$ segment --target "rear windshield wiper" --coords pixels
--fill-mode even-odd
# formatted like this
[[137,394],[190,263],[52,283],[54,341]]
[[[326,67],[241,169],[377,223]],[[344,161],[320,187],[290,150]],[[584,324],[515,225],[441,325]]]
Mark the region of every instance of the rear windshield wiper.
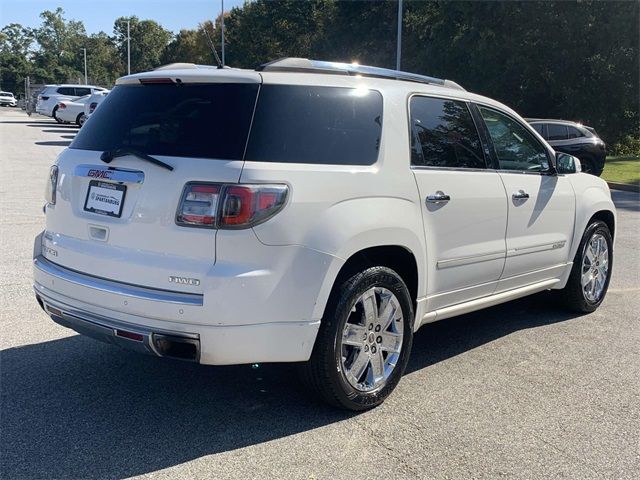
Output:
[[114,158],[120,157],[128,155],[132,155],[161,167],[168,169],[169,171],[173,171],[174,167],[155,158],[151,156],[133,149],[129,148],[118,148],[111,150],[107,150],[102,153],[100,157],[101,160],[106,163],[110,163]]

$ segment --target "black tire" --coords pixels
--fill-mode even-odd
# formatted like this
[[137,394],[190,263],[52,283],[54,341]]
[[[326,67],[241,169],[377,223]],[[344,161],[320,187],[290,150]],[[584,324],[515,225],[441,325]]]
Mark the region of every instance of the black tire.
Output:
[[56,122],[61,124],[65,122],[58,118],[56,114],[58,109],[58,106],[55,106],[52,112],[52,116],[56,121]]
[[[607,292],[613,269],[613,260],[612,239],[610,231],[607,225],[603,221],[595,220],[589,224],[584,233],[575,257],[571,273],[565,288],[557,292],[557,298],[563,306],[573,311],[584,313],[590,313],[596,310],[605,298]],[[606,241],[608,250],[608,268],[607,275],[602,293],[596,301],[589,300],[585,295],[581,282],[583,260],[589,243],[592,237],[597,234],[602,235]]]
[[[354,411],[363,411],[377,406],[383,402],[395,388],[402,376],[409,358],[413,337],[413,323],[414,317],[412,301],[408,290],[401,277],[394,271],[385,267],[378,266],[368,268],[345,279],[339,279],[334,287],[329,299],[316,340],[310,360],[301,365],[301,377],[305,384],[325,401],[332,405]],[[396,365],[384,384],[374,390],[367,392],[355,389],[347,380],[342,370],[341,351],[338,347],[338,337],[342,332],[356,302],[362,294],[373,287],[383,287],[394,294],[402,310],[404,323],[403,327],[402,344]]]
[[83,117],[86,115],[83,113],[81,113],[77,116],[75,124],[76,123],[79,127],[83,127],[82,126],[84,122]]

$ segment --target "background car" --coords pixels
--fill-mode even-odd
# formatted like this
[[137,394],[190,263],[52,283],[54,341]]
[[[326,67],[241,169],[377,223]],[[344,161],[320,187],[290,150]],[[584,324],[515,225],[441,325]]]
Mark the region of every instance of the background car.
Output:
[[17,101],[13,94],[14,93],[1,91],[0,94],[0,106],[7,106],[16,107],[17,105]]
[[545,119],[527,119],[533,128],[557,151],[575,156],[580,160],[583,172],[600,176],[604,168],[606,153],[606,146],[593,128],[572,121]]
[[58,108],[59,102],[70,100],[97,92],[106,90],[105,88],[88,85],[46,85],[44,89],[39,93],[36,108],[36,113],[54,118],[59,122],[61,122],[56,115]]
[[83,123],[86,121],[99,105],[106,97],[110,91],[108,90],[97,92],[98,93],[93,93],[85,104],[85,109],[84,111],[85,115]]
[[92,95],[85,95],[85,96],[72,100],[60,102],[57,107],[56,115],[59,120],[66,123],[74,123],[81,127],[86,118],[85,113],[85,107],[91,96]]

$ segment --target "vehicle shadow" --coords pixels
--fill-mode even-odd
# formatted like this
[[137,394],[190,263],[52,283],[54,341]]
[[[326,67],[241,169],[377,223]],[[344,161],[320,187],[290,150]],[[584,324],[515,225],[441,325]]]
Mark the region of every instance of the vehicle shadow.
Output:
[[621,209],[628,210],[636,212],[640,212],[640,192],[632,192],[617,190],[611,190],[611,195],[617,209]]
[[71,143],[71,141],[37,141],[39,142],[33,142],[37,145],[46,146],[69,146]]
[[69,129],[46,129],[41,131],[44,133],[52,133],[67,134],[73,131]]
[[[156,471],[204,456],[270,441],[348,419],[353,415],[316,402],[298,383],[294,365],[280,364],[248,366],[210,367],[137,355],[78,335],[63,339],[1,351],[2,414],[0,422],[3,434],[2,469],[4,478],[122,478]],[[537,327],[574,317],[543,307],[539,297],[520,301],[444,322],[427,325],[417,333],[408,372],[414,372],[520,329]]]

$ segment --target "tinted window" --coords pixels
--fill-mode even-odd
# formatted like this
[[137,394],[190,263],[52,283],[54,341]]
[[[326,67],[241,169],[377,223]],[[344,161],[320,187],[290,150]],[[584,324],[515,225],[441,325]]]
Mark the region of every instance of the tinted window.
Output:
[[106,97],[87,124],[80,130],[70,147],[79,149],[103,151],[120,147],[130,147],[147,154],[224,159],[242,159],[258,88],[257,84],[155,84],[151,85],[128,85],[118,86]]
[[91,93],[91,89],[89,88],[80,88],[76,87],[75,90],[75,95],[77,96],[81,96],[88,95]]
[[553,124],[547,124],[548,134],[548,140],[566,140],[568,137],[567,131],[567,127],[563,125]]
[[544,135],[543,130],[543,124],[531,124],[532,128],[534,129],[542,136]]
[[372,165],[377,159],[382,128],[382,97],[379,92],[365,89],[309,86],[264,85],[260,91],[245,160],[254,161],[319,164]]
[[479,137],[474,123],[467,105],[463,102],[435,98],[415,96],[411,99],[410,108],[413,135],[412,144],[412,164],[425,166],[471,168],[486,168]]
[[62,95],[75,96],[75,89],[72,87],[61,87],[57,89],[57,93]]
[[572,126],[567,126],[568,132],[568,137],[569,139],[576,138],[585,137],[584,133],[579,130],[579,129]]
[[549,165],[546,148],[523,126],[508,116],[491,109],[479,107],[482,116],[488,129],[497,158],[501,169],[523,171],[545,171],[549,169]]

